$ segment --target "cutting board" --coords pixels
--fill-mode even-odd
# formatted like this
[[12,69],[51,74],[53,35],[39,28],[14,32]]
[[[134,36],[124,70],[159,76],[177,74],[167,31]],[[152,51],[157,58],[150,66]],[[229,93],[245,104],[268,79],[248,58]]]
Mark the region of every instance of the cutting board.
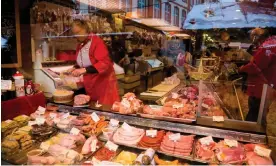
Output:
[[168,85],[164,84],[160,84],[152,88],[151,89],[151,90],[163,92],[168,92],[175,88],[175,87],[179,85],[179,82],[178,84]]

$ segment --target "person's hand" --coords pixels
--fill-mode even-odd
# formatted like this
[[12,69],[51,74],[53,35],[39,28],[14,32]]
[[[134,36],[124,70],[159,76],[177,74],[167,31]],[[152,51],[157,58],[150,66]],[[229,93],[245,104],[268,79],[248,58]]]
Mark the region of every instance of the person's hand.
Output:
[[73,76],[77,77],[86,73],[86,69],[85,68],[81,68],[79,69],[75,69],[72,73]]

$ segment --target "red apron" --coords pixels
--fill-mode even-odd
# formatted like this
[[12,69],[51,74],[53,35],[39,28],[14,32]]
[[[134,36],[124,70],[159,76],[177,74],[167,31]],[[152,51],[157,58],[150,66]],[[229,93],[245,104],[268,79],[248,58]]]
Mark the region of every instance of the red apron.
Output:
[[[111,105],[116,101],[120,101],[118,90],[117,81],[114,69],[113,68],[113,63],[110,58],[109,55],[108,51],[103,41],[98,36],[91,34],[89,37],[90,41],[92,39],[91,45],[89,51],[89,57],[91,62],[96,69],[97,69],[98,73],[92,74],[85,74],[83,77],[84,81],[84,85],[86,92],[91,98],[91,100],[96,101],[98,100],[100,104]],[[77,56],[79,52],[81,48],[79,44],[76,51]]]

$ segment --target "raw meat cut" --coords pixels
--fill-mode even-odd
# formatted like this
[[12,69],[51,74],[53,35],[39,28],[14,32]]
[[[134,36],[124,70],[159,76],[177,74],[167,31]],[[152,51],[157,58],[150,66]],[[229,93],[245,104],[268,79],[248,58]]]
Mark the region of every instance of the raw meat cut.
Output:
[[244,145],[244,147],[247,152],[246,153],[246,160],[248,165],[272,165],[274,164],[271,158],[272,157],[264,157],[260,156],[254,152],[255,146],[259,146],[265,148],[267,148],[267,146],[262,144],[248,144]]
[[92,135],[94,136],[89,137],[86,141],[82,148],[81,154],[82,153],[83,154],[87,154],[91,152],[91,145],[94,140],[97,142],[96,144],[96,148],[97,148],[98,141],[96,137],[97,136]]
[[114,102],[111,110],[115,112],[120,112],[122,114],[131,114],[135,113],[140,112],[141,109],[142,111],[143,105],[143,104],[141,100],[137,99],[135,95],[132,93],[128,93],[124,95],[121,102]]
[[241,164],[245,161],[246,157],[245,151],[243,145],[240,143],[239,142],[237,147],[229,147],[225,145],[224,141],[221,141],[217,144],[216,149],[216,156],[219,161],[223,164]]
[[79,106],[87,104],[90,100],[90,96],[82,94],[78,95],[77,94],[74,98],[74,104],[75,106]]
[[195,153],[196,157],[202,160],[209,161],[214,160],[215,156],[215,150],[216,144],[217,143],[213,142],[208,145],[204,145],[199,142],[201,141],[197,141],[195,149],[196,150]]
[[131,126],[131,130],[126,130],[123,128],[122,127],[117,130],[113,136],[113,139],[115,143],[121,144],[132,145],[136,145],[141,139],[144,136],[145,132],[143,129],[136,128]]

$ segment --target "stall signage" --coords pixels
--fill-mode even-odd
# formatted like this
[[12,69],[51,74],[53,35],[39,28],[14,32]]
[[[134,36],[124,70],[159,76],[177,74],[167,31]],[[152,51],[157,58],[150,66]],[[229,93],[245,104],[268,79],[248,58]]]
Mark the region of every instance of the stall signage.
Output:
[[119,121],[115,119],[111,119],[110,122],[111,126],[115,127],[118,126],[119,122]]
[[224,121],[224,117],[222,116],[213,116],[213,121],[218,122],[223,122]]
[[230,147],[237,147],[238,145],[238,141],[236,140],[224,139],[224,144]]
[[255,146],[254,151],[254,152],[260,156],[264,157],[268,157],[266,158],[270,157],[271,151],[272,150],[259,146]]
[[108,141],[105,145],[109,150],[116,151],[118,149],[118,145],[117,145],[110,141]]
[[100,119],[98,115],[97,115],[94,111],[91,115],[92,120],[97,123]]
[[179,140],[181,135],[179,134],[181,133],[175,133],[177,134],[173,134],[169,135],[169,139],[175,142]]
[[91,152],[95,152],[97,147],[97,141],[98,140],[94,139],[91,144]]
[[73,127],[70,132],[70,134],[74,135],[78,135],[80,132],[80,130],[74,127]]
[[202,145],[209,145],[214,142],[212,137],[211,136],[207,136],[209,137],[205,137],[200,139],[199,140]]
[[39,112],[37,113],[41,115],[45,114],[46,108],[45,108],[41,106],[39,106],[37,110]]
[[122,124],[122,128],[125,130],[130,131],[132,130],[132,127],[128,124],[125,122]]
[[10,80],[1,80],[1,90],[11,90],[12,88],[12,81]]
[[146,136],[151,137],[156,137],[157,133],[157,130],[146,130]]

